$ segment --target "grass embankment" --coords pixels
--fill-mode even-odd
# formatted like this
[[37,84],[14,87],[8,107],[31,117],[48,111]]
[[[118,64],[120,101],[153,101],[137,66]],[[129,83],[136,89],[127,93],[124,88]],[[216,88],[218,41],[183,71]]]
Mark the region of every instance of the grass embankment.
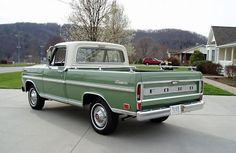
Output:
[[16,64],[0,64],[0,67],[18,67],[31,66],[35,64],[20,63]]
[[235,95],[229,92],[214,86],[206,83],[204,83],[204,95],[215,95],[230,96],[235,96]]
[[5,89],[20,89],[22,85],[21,80],[21,72],[13,72],[9,73],[0,73],[0,88]]

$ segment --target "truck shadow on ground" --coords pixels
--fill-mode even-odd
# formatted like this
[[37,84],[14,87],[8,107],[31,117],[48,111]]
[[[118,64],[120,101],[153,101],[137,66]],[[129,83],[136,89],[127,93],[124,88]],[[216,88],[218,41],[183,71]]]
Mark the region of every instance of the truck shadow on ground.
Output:
[[[209,152],[220,153],[225,152],[229,153],[234,152],[234,148],[236,148],[236,142],[232,140],[226,138],[222,136],[216,136],[212,134],[208,131],[204,132],[196,130],[196,128],[191,129],[191,125],[187,128],[176,125],[171,120],[161,124],[152,123],[147,121],[143,122],[139,122],[134,119],[132,119],[125,121],[120,121],[116,131],[112,135],[106,136],[100,135],[94,132],[90,124],[89,118],[89,114],[88,110],[84,110],[80,108],[74,106],[61,104],[57,105],[53,105],[47,106],[44,110],[40,111],[36,111],[32,110],[32,113],[36,114],[40,118],[48,122],[73,133],[79,137],[89,128],[90,128],[85,136],[84,143],[82,139],[82,144],[78,144],[75,150],[79,149],[82,150],[84,145],[90,145],[95,144],[104,149],[100,151],[102,151],[109,152],[113,150],[128,151],[134,152],[135,149],[137,153],[138,152],[156,152],[157,149],[165,148],[165,152],[174,152],[178,153],[187,152]],[[90,148],[86,148],[88,153]],[[82,133],[77,131],[82,130]]]
[[42,111],[30,110],[32,111],[30,112],[35,114],[41,119],[48,122],[50,124],[52,124],[60,128],[66,129],[65,130],[75,134],[79,135],[81,134],[77,132],[80,130],[84,130],[86,129],[90,126],[89,117],[89,111],[83,109],[75,106],[64,104],[57,102],[46,102],[44,107]]

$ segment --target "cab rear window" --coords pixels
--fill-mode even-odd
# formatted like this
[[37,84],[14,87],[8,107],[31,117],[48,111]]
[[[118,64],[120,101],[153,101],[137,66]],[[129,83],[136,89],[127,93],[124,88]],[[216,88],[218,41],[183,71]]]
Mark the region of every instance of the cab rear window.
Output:
[[89,48],[80,48],[77,50],[76,61],[78,63],[123,63],[125,61],[123,53],[123,51],[114,49]]

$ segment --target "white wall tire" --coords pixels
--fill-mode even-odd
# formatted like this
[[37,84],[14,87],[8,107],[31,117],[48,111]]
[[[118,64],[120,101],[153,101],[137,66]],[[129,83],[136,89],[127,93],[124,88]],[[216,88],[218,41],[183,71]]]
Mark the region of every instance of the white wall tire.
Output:
[[116,128],[118,123],[118,114],[113,113],[110,109],[108,105],[102,99],[98,99],[93,103],[91,104],[90,111],[90,118],[91,124],[93,128],[97,133],[105,135],[110,134],[115,131]]

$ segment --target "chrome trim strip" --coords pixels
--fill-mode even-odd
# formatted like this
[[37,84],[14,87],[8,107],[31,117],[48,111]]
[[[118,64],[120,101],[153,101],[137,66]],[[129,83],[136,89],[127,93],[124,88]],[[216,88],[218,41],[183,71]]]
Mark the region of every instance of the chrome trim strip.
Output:
[[144,86],[146,84],[150,84],[163,83],[170,83],[175,81],[180,82],[191,82],[198,81],[202,81],[202,79],[192,79],[188,80],[169,80],[157,81],[153,81],[143,82]]
[[76,106],[83,107],[83,105],[81,101],[73,100],[74,99],[69,99],[57,96],[55,96],[47,94],[41,94],[42,96],[40,97],[42,97],[53,100],[68,104],[75,105]]
[[83,86],[92,87],[106,89],[115,90],[129,92],[135,92],[135,90],[131,87],[125,87],[114,85],[102,84],[94,83],[84,82],[78,81],[66,80],[66,84],[75,85]]
[[[108,70],[101,68],[101,70],[99,70],[99,67],[95,67],[98,68],[97,70],[87,69],[83,67],[77,67],[79,68],[72,69],[72,68],[67,70],[72,71],[79,71],[77,70],[84,71],[95,72],[110,73],[122,73],[127,74],[136,73],[138,73],[134,71],[130,71],[130,70],[126,72],[122,71],[114,71]],[[122,67],[125,68],[130,68],[128,67]]]
[[33,79],[38,80],[50,82],[61,83],[65,83],[65,81],[60,79],[56,79],[46,78],[41,77],[31,76],[26,75],[22,77],[28,79]]
[[67,81],[58,79],[44,78],[32,76],[24,76],[24,78],[28,78],[37,80],[41,80],[49,82],[60,83],[64,83],[72,85],[77,85],[91,87],[106,89],[121,91],[130,92],[135,92],[135,89],[131,87],[126,87],[114,85],[102,84],[96,83],[92,83],[79,81],[65,80]]
[[83,107],[83,103],[80,101],[79,101],[72,99],[68,99],[68,104],[75,105],[76,106]]
[[135,116],[138,114],[135,112],[133,112],[125,110],[115,108],[111,108],[112,112],[124,115],[128,115]]
[[199,96],[203,94],[201,93],[197,93],[195,94],[181,95],[178,96],[164,97],[157,98],[151,99],[142,100],[142,102],[156,101],[159,100],[171,99],[178,98],[186,97],[195,96]]
[[[155,110],[145,111],[138,111],[137,114],[137,120],[140,121],[152,119],[158,118],[171,115],[170,111],[171,111],[170,107],[166,108],[164,108]],[[197,102],[189,104],[184,105],[180,105],[182,106],[182,113],[183,113],[196,110],[202,109],[204,105],[204,101],[197,101]]]
[[66,82],[64,80],[58,79],[47,78],[43,78],[43,81],[52,82],[56,83],[60,83],[64,84]]
[[[144,96],[162,95],[164,94],[177,93],[190,92],[197,91],[197,85],[195,84],[189,84],[185,85],[178,85],[180,86],[176,85],[172,86],[154,87],[148,88],[144,88],[144,91],[143,89]],[[165,91],[165,89],[168,89],[168,91]],[[178,89],[181,88],[181,90]]]
[[23,75],[22,78],[27,79],[41,80],[43,80],[43,78],[42,77],[34,76]]

